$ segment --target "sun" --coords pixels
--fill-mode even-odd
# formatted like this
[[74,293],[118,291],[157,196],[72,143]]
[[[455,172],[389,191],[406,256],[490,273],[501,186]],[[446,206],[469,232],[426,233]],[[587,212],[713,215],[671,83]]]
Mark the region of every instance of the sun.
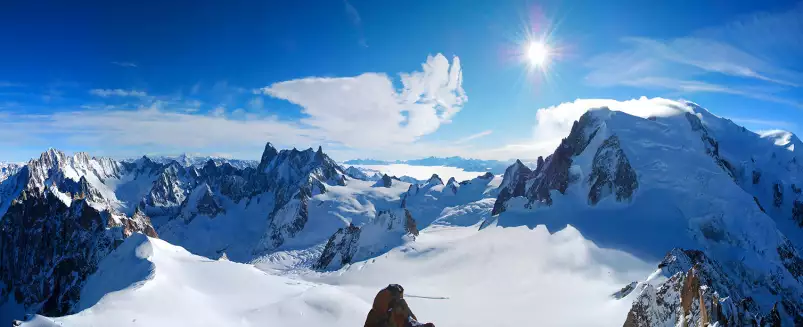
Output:
[[542,42],[538,41],[531,41],[527,47],[526,52],[527,58],[532,66],[544,66],[549,58],[549,50],[546,44]]

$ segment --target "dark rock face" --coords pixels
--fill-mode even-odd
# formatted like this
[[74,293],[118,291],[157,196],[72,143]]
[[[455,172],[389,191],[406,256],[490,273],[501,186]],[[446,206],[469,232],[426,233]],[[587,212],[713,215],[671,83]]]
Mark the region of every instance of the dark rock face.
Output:
[[617,201],[623,201],[631,198],[633,193],[638,187],[637,177],[626,156],[620,147],[618,137],[614,135],[604,141],[597,151],[594,158],[589,183],[591,187],[589,194],[589,203],[593,205],[597,204],[601,198],[608,194],[615,193]]
[[776,207],[780,207],[783,203],[783,188],[781,184],[779,183],[774,183],[773,186],[773,202]]
[[521,161],[517,160],[514,164],[507,168],[504,175],[503,181],[500,187],[499,195],[496,200],[492,211],[492,215],[497,215],[505,210],[504,203],[512,197],[523,196],[525,191],[525,187],[528,179],[532,172],[528,167],[524,165]]
[[265,148],[263,151],[259,165],[257,167],[257,172],[264,172],[268,164],[279,154],[275,147],[269,142],[267,142]]
[[703,124],[699,117],[694,114],[686,112],[685,116],[689,122],[692,130],[699,132],[706,149],[706,153],[711,156],[720,167],[735,181],[737,181],[735,167],[719,155],[719,144],[709,133],[707,129]]
[[569,184],[569,169],[572,163],[572,157],[581,154],[596,135],[599,130],[599,123],[590,112],[586,112],[579,120],[574,122],[570,133],[568,137],[562,140],[561,145],[557,148],[553,154],[547,157],[543,165],[539,165],[536,176],[527,183],[533,183],[527,192],[526,196],[531,204],[536,202],[551,205],[552,201],[550,191],[555,190],[564,194]]
[[631,283],[627,285],[618,291],[613,294],[612,295],[613,298],[617,299],[621,299],[627,296],[635,289],[638,284],[638,282],[631,282]]
[[87,204],[85,199],[74,200],[69,207],[51,193],[34,190],[25,190],[14,202],[0,221],[0,280],[5,287],[0,293],[0,297],[4,298],[12,291],[16,302],[24,304],[27,309],[48,315],[57,316],[71,313],[72,307],[77,301],[86,278],[97,269],[97,264],[125,238],[135,232],[141,232],[156,237],[155,232],[146,217],[138,216],[113,221],[108,212],[99,212]]
[[[342,266],[353,262],[357,256],[361,258],[378,255],[392,247],[387,244],[367,244],[361,243],[360,238],[365,229],[371,229],[373,233],[380,229],[382,233],[395,236],[408,235],[414,237],[420,235],[415,220],[407,209],[395,210],[379,210],[374,220],[365,225],[358,227],[351,224],[347,227],[338,229],[328,240],[320,257],[313,266],[314,269],[325,269]],[[396,240],[391,239],[389,244],[393,244]],[[370,241],[375,241],[374,237],[369,237]]]
[[803,260],[798,254],[793,245],[788,240],[776,249],[781,259],[782,263],[792,276],[802,283],[803,283]]
[[419,235],[419,231],[417,227],[416,222],[409,210],[404,209],[405,221],[405,232],[414,236],[418,236]]
[[759,171],[755,171],[755,169],[752,173],[752,182],[754,185],[759,184],[761,177],[761,172]]
[[358,243],[361,229],[351,224],[347,227],[338,229],[329,239],[319,259],[313,266],[314,269],[325,269],[329,267],[335,257],[339,254],[340,256],[339,265],[345,265],[351,263],[354,256],[358,249]]
[[574,122],[569,136],[563,139],[561,143],[552,155],[548,156],[545,160],[539,160],[536,170],[532,172],[518,160],[506,171],[492,214],[496,215],[504,211],[506,202],[511,198],[519,196],[524,196],[528,198],[528,207],[535,203],[540,203],[551,206],[552,202],[550,191],[555,190],[564,194],[570,182],[569,170],[571,166],[573,157],[582,153],[599,130],[599,122],[591,112],[586,112],[579,120]]
[[271,245],[274,248],[281,246],[287,238],[295,237],[305,226],[308,220],[308,202],[311,196],[310,190],[304,187],[298,190],[292,199],[281,206],[277,205],[269,217],[270,225],[269,225]]
[[757,197],[754,196],[753,198],[755,202],[759,208],[762,212],[766,213],[766,211],[762,205],[760,203]]
[[225,211],[215,198],[211,190],[207,184],[204,184],[200,186],[202,194],[200,200],[199,198],[196,207],[197,212],[200,214],[206,215],[210,217],[214,217],[221,213],[225,212]]
[[382,180],[378,181],[376,185],[379,186],[383,187],[388,188],[392,186],[393,180],[391,177],[386,174],[384,174],[381,179]]
[[803,227],[803,202],[797,200],[793,202],[792,213],[792,219],[797,222],[799,226]]

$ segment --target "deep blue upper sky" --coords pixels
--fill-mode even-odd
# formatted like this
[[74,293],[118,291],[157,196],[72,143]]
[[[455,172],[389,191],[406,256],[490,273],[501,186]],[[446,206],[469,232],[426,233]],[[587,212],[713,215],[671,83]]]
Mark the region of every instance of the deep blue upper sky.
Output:
[[[487,158],[536,157],[543,149],[527,146],[540,142],[536,110],[583,98],[627,100],[643,96],[690,100],[753,130],[783,129],[803,133],[803,3],[776,1],[669,1],[662,3],[635,1],[329,1],[164,1],[67,3],[52,1],[3,3],[0,19],[0,160],[23,161],[50,147],[101,155],[128,156],[149,153],[173,154],[186,151],[256,158],[267,140],[282,146],[306,147],[321,144],[338,158],[373,157],[392,159],[426,156],[458,155]],[[552,53],[548,66],[532,68],[521,56],[529,35],[549,35],[546,42]],[[423,71],[427,73],[410,75],[406,85],[400,75]]]

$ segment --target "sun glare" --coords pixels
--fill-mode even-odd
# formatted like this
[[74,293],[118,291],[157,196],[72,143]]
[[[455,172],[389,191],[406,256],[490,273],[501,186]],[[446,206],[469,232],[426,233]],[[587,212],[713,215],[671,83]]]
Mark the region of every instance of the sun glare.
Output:
[[549,50],[547,46],[543,42],[533,41],[528,45],[527,52],[527,57],[529,61],[532,66],[543,66],[547,62],[549,55]]

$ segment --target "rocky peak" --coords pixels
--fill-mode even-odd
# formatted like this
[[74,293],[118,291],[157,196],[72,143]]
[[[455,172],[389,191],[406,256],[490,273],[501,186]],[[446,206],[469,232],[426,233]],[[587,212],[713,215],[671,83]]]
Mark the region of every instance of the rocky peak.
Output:
[[458,190],[459,187],[457,182],[455,178],[454,177],[450,177],[445,186],[444,189],[448,189],[451,193],[452,194],[456,194]]
[[442,180],[437,174],[433,174],[427,181],[426,184],[431,185],[443,185],[443,181]]
[[389,188],[392,186],[393,182],[393,178],[387,175],[388,174],[383,174],[382,178],[375,183],[373,187],[382,187]]
[[499,195],[496,200],[492,211],[492,215],[497,215],[505,210],[504,203],[511,198],[524,195],[526,183],[532,172],[527,166],[517,159],[516,162],[507,168],[504,174],[503,180],[499,188]]
[[65,153],[59,150],[53,148],[49,148],[49,149],[41,154],[38,160],[32,160],[29,164],[45,166],[46,167],[56,167],[63,163],[67,157]]
[[320,144],[315,153],[315,160],[322,162],[325,158],[321,145],[320,147]]

